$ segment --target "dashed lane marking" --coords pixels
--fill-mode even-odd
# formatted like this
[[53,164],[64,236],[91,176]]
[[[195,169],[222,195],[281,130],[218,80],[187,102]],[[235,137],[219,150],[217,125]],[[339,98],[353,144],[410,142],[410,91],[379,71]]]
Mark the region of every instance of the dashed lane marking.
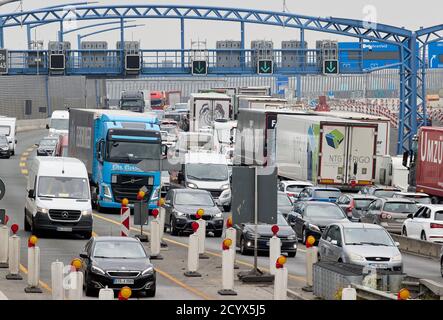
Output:
[[29,152],[25,152],[21,155],[24,156],[29,156]]
[[[120,223],[116,221],[102,216],[94,213],[93,216],[108,222],[116,225],[120,225]],[[188,245],[165,237],[162,239],[170,243],[180,246],[188,248]],[[303,277],[290,274],[289,273],[288,277],[294,280],[301,281],[305,282],[307,280]],[[254,267],[253,264],[240,260],[236,259],[236,262],[242,265],[250,267]],[[221,258],[222,256],[223,255],[210,251],[206,251],[207,254],[217,257]],[[131,227],[130,230],[140,232],[140,229]],[[259,268],[265,271],[269,272],[269,269],[265,268]],[[148,234],[150,234],[146,232],[142,233]],[[300,250],[300,251],[305,252],[304,250]]]
[[[52,290],[50,286],[44,282],[40,280],[39,283],[41,287],[49,292],[52,292]],[[21,264],[20,265],[20,269],[24,274],[28,274],[28,269]]]
[[26,167],[26,163],[24,162],[20,162],[19,166],[22,168]]
[[32,146],[31,148],[29,148],[25,151],[29,152],[32,152],[34,149]]
[[26,169],[22,169],[21,172],[23,175],[28,175],[28,170]]
[[27,157],[21,157],[20,161],[27,161]]

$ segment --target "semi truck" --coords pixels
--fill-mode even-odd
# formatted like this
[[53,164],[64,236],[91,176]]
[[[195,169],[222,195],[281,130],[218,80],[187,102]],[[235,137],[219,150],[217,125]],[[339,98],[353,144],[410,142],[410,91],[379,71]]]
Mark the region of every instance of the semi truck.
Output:
[[279,176],[291,180],[301,180],[310,181],[315,184],[325,185],[337,187],[343,190],[357,190],[365,186],[374,184],[376,171],[376,157],[378,125],[374,124],[322,116],[307,116],[279,114],[277,118],[276,133],[276,162]]
[[137,194],[139,190],[145,187],[150,211],[156,208],[160,193],[161,177],[161,171],[143,171],[136,165],[145,160],[162,160],[162,140],[157,118],[151,114],[137,115],[130,111],[97,109],[71,109],[69,127],[69,156],[79,159],[85,164],[88,172],[91,190],[92,202],[98,209],[105,208],[120,208],[122,199],[127,198],[131,207],[137,199]]
[[151,108],[154,110],[163,110],[167,107],[181,102],[181,91],[152,91],[150,94],[150,100]]
[[206,127],[213,127],[214,121],[219,120],[230,120],[232,116],[232,111],[231,99],[228,95],[216,93],[195,93],[190,96],[189,104],[190,106],[190,130],[195,132]]
[[[409,191],[425,193],[431,196],[432,204],[440,204],[443,200],[443,128],[439,127],[421,127],[413,142],[412,150],[403,154],[403,165],[409,169]],[[411,164],[408,165],[409,159]]]
[[142,91],[122,91],[121,96],[119,103],[119,109],[122,110],[130,111],[134,112],[143,113],[147,111],[149,111],[149,107],[146,106],[144,92]]

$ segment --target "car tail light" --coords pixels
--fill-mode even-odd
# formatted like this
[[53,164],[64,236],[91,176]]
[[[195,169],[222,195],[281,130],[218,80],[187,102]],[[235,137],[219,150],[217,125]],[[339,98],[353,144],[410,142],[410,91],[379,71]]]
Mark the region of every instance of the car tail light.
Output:
[[388,220],[392,219],[392,216],[390,214],[382,212],[381,214],[381,218],[384,219]]
[[431,223],[430,226],[431,229],[438,229],[443,228],[443,224],[433,223]]
[[286,194],[290,197],[294,197],[296,195],[292,193],[291,193]]
[[353,216],[352,215],[353,210],[355,207],[355,202],[352,198],[350,205],[346,210],[349,217]]

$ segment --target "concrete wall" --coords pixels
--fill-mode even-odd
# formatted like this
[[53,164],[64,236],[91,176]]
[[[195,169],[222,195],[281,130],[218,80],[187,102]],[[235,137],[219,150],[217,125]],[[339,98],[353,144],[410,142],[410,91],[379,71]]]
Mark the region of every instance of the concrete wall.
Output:
[[[0,115],[5,115],[15,117],[18,119],[41,119],[49,117],[52,111],[64,109],[68,106],[76,108],[81,108],[88,107],[95,108],[103,104],[105,95],[105,91],[104,80],[96,79],[88,79],[82,76],[57,76],[47,77],[45,74],[40,76],[6,76],[0,77]],[[25,104],[31,105],[31,114],[25,114]]]

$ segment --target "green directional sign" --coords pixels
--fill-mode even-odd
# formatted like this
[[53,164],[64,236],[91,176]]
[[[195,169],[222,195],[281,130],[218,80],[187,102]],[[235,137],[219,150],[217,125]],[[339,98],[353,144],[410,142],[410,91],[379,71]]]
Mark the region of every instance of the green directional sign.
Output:
[[207,61],[205,60],[194,60],[192,63],[192,74],[195,75],[207,75],[208,71],[207,65]]
[[273,60],[259,60],[258,63],[258,74],[273,74]]
[[323,63],[323,73],[326,75],[334,75],[339,74],[339,61],[337,60],[324,60]]

